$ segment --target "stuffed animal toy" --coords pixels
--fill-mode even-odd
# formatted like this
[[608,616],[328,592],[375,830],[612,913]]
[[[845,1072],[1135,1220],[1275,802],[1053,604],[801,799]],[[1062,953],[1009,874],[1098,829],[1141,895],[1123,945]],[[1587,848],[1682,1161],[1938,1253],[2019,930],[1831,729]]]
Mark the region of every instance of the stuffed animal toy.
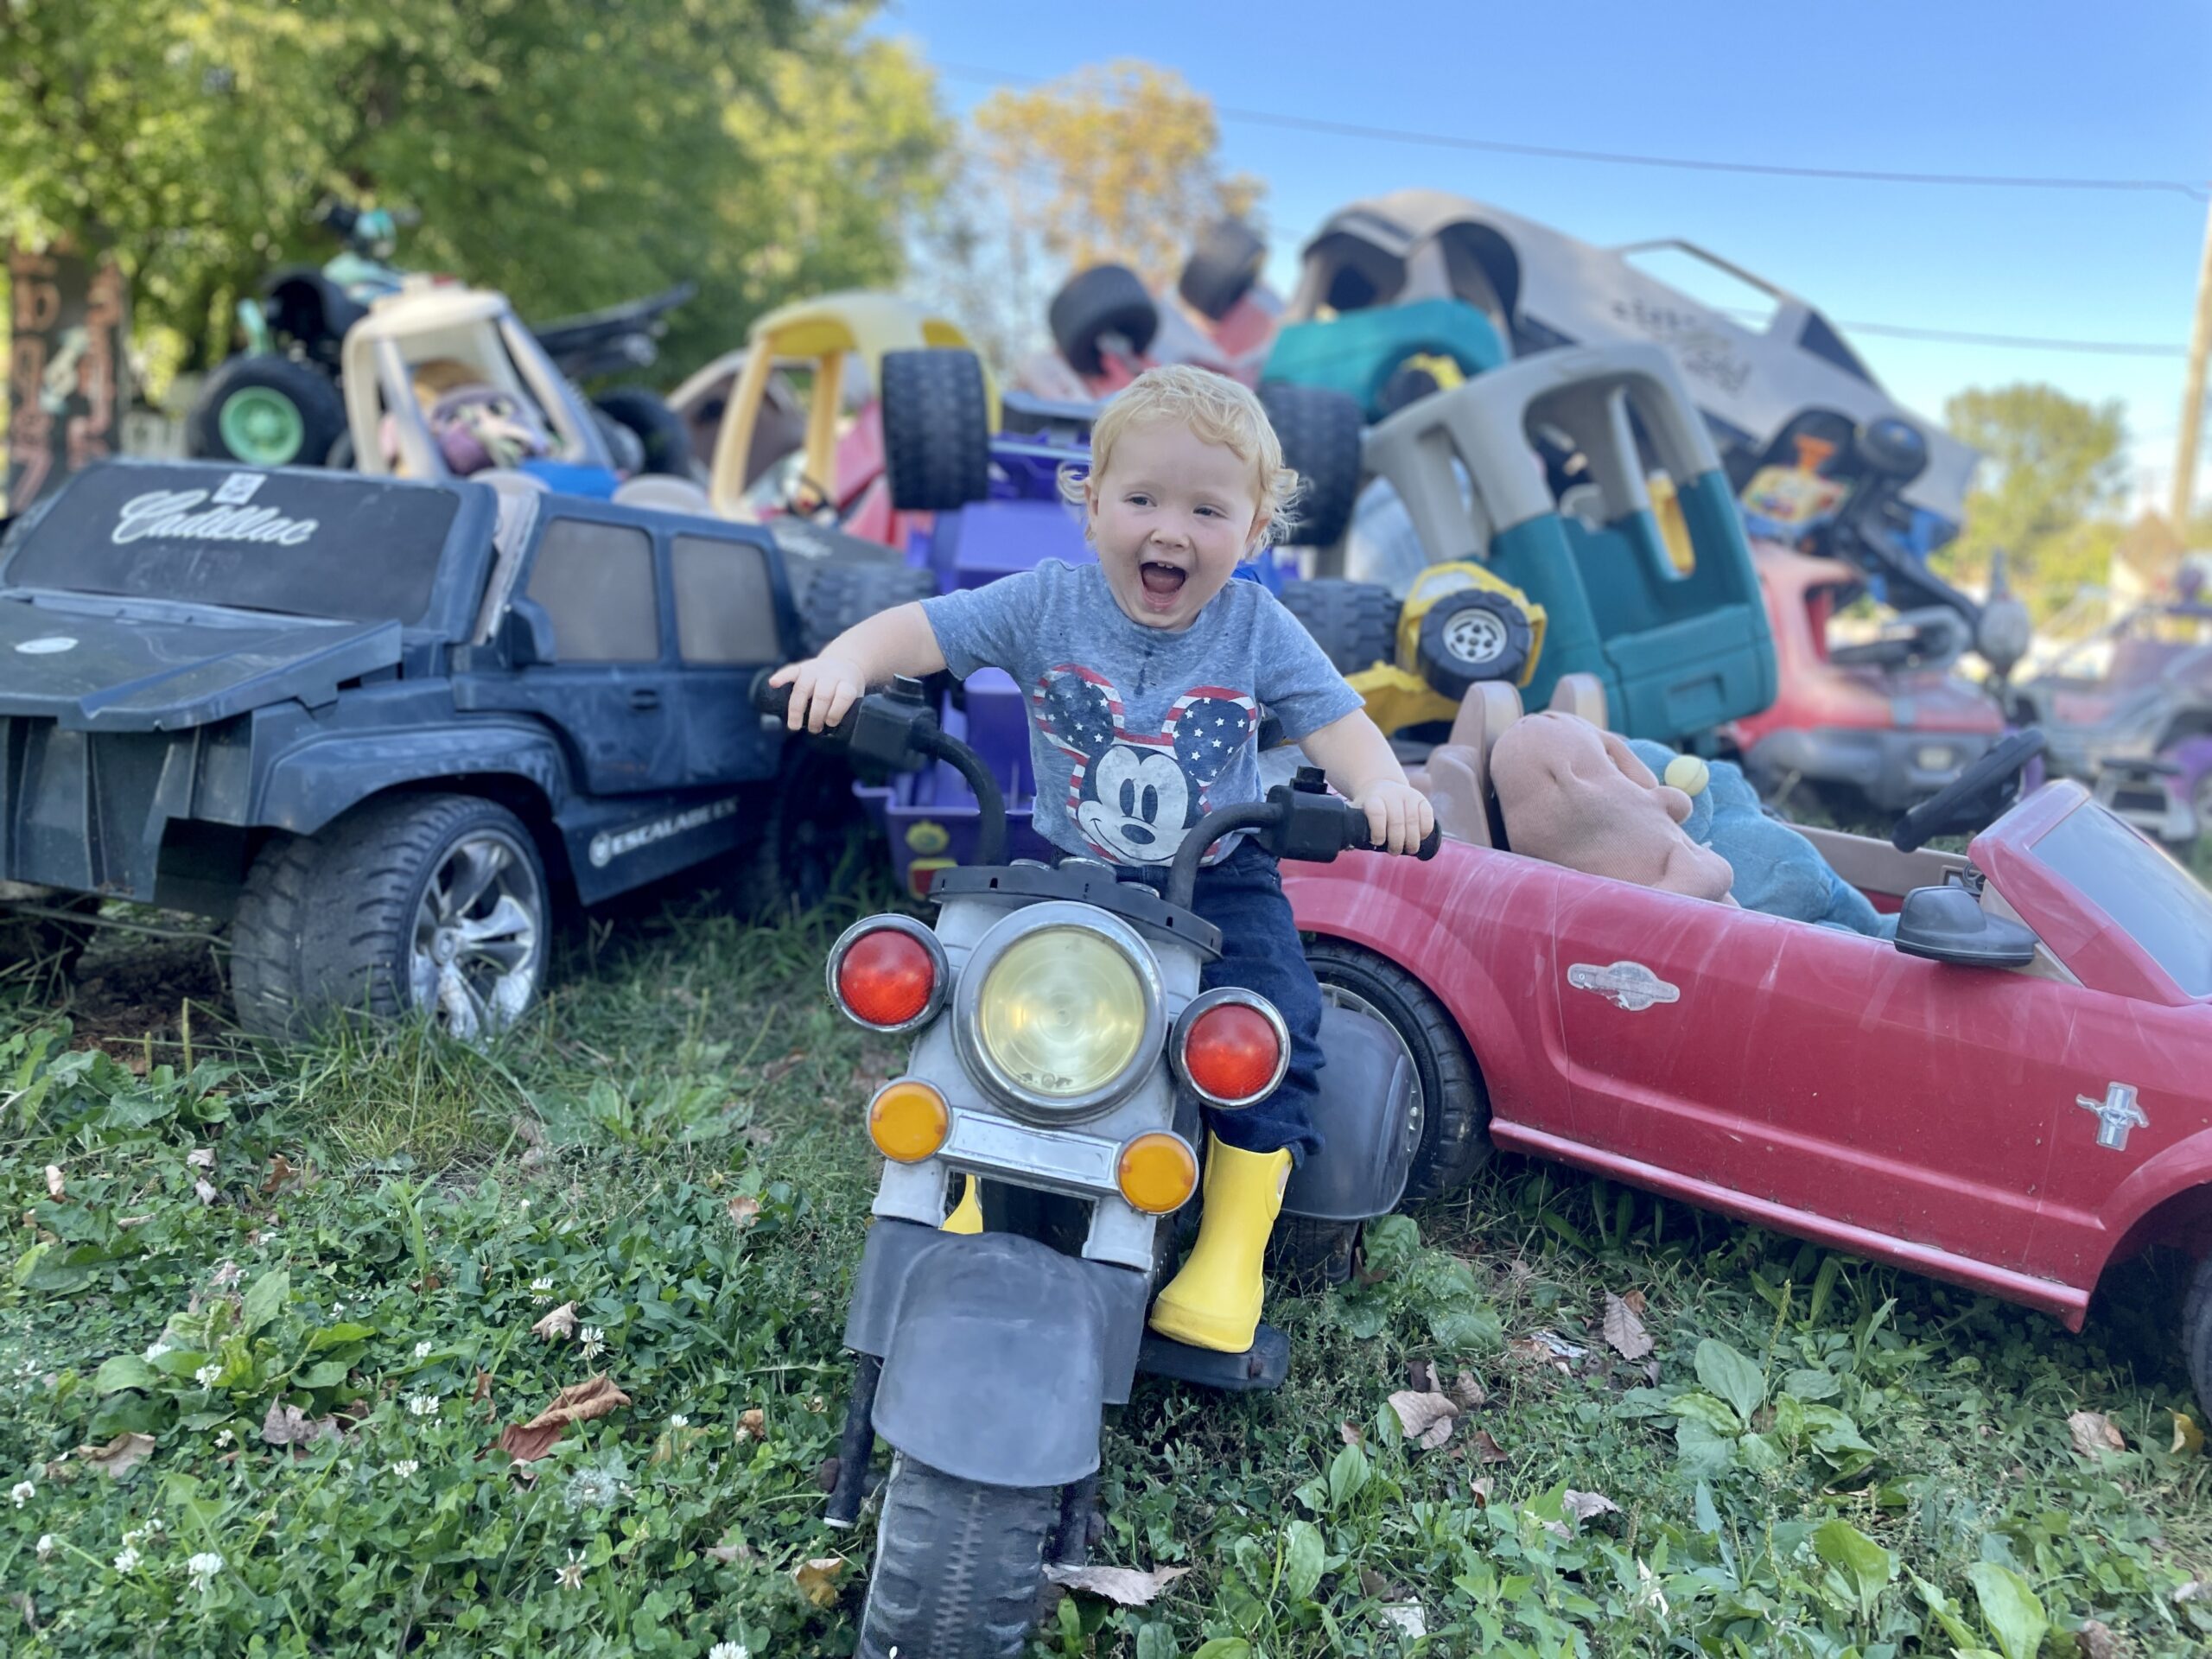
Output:
[[1681,826],[1691,813],[1691,800],[1681,790],[1662,784],[1623,739],[1571,714],[1548,710],[1527,715],[1508,726],[1497,740],[1489,765],[1512,850],[1581,872],[1726,904],[1732,876],[1726,859],[1693,840]]
[[1885,938],[1894,938],[1896,917],[1882,915],[1827,863],[1812,842],[1789,824],[1766,814],[1755,790],[1732,762],[1707,762],[1648,740],[1631,740],[1628,747],[1646,766],[1689,798],[1693,807],[1682,827],[1690,838],[1725,857],[1733,872],[1732,894],[1739,905],[1752,910]]

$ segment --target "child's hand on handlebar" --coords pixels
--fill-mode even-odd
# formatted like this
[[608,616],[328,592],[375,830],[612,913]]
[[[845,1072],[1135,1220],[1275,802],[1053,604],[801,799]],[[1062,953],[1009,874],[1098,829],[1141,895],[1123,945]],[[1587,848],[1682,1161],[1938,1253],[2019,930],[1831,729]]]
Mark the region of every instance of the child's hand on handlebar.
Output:
[[1434,813],[1427,799],[1410,785],[1400,780],[1382,780],[1370,785],[1351,804],[1367,817],[1370,837],[1375,846],[1395,854],[1414,854],[1434,825]]
[[817,734],[837,724],[867,691],[866,676],[861,665],[849,659],[826,655],[785,665],[770,677],[770,686],[791,685],[791,691],[786,719],[787,729]]

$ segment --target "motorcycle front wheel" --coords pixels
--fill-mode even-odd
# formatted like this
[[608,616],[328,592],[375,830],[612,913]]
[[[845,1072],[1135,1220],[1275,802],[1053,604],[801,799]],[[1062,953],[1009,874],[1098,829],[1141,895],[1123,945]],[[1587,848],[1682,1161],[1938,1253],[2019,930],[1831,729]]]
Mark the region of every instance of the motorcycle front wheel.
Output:
[[894,1458],[880,1512],[874,1568],[861,1622],[859,1659],[1016,1659],[1026,1651],[1035,1624],[1043,1583],[1043,1554],[1059,1514],[1058,1488],[998,1488],[962,1479],[901,1455]]

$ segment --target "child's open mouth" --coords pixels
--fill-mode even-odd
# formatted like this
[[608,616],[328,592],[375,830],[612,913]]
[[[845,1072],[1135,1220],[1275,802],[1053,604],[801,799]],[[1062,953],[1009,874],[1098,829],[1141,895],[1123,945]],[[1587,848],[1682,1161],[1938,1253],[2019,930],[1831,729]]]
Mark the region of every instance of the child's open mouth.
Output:
[[1165,612],[1172,608],[1186,579],[1187,573],[1180,568],[1161,562],[1143,562],[1140,567],[1140,576],[1147,608]]

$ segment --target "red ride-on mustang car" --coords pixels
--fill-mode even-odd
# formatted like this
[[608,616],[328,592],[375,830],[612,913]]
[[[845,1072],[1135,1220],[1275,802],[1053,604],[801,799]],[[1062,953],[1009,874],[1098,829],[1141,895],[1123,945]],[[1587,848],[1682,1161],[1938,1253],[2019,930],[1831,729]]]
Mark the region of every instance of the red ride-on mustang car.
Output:
[[1424,1097],[1414,1194],[1449,1190],[1495,1145],[1574,1165],[1656,1192],[2044,1310],[2076,1331],[2106,1268],[2152,1244],[2180,1245],[2199,1259],[2180,1329],[2196,1395],[2212,1407],[2212,898],[2164,853],[2069,780],[2045,785],[1975,836],[1963,858],[1916,845],[1999,769],[2017,772],[2041,745],[2033,732],[2011,738],[1900,824],[1897,847],[1837,832],[1809,831],[1833,866],[1885,910],[1902,910],[1896,943],[1586,875],[1494,845],[1500,814],[1473,750],[1485,812],[1436,798],[1450,838],[1433,862],[1356,856],[1329,866],[1286,865],[1283,880],[1325,990],[1389,1020],[1413,1055]]

